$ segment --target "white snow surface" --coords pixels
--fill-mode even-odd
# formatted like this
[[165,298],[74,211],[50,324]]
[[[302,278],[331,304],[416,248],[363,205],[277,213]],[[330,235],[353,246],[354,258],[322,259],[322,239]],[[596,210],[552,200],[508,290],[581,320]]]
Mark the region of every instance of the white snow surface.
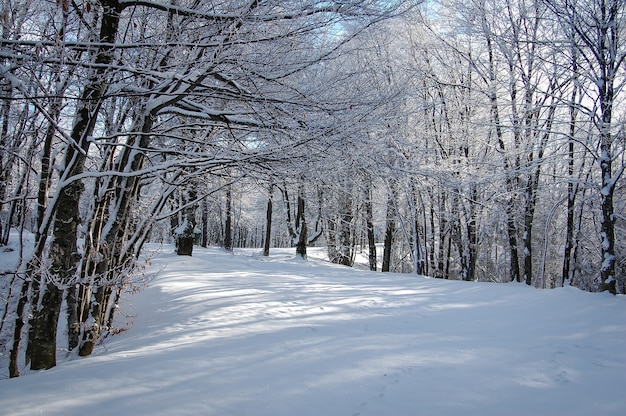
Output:
[[171,246],[165,246],[149,267],[157,275],[141,292],[124,295],[116,325],[127,330],[106,339],[89,358],[80,358],[59,350],[59,364],[51,370],[37,372],[25,370],[20,378],[0,380],[0,414],[17,415],[287,415],[481,415],[626,415],[626,297],[586,292],[571,287],[552,290],[537,290],[522,284],[471,283],[367,271],[327,264],[315,248],[307,262],[295,259],[293,250],[274,250],[269,258],[247,249],[230,254],[218,249],[194,248],[193,257],[176,257]]

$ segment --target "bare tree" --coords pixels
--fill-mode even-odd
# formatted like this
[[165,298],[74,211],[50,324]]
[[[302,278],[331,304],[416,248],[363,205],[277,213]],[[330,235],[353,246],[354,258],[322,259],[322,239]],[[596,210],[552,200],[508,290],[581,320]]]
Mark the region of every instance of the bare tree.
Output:
[[546,2],[546,6],[555,14],[566,33],[570,34],[569,46],[586,66],[579,74],[587,74],[590,84],[596,87],[595,94],[589,96],[593,101],[591,106],[585,109],[592,121],[597,133],[597,151],[595,155],[600,171],[601,182],[599,186],[601,213],[600,229],[601,243],[601,263],[600,274],[602,290],[617,293],[616,278],[615,221],[614,199],[616,187],[626,168],[625,163],[615,166],[624,150],[620,145],[618,135],[619,124],[615,119],[615,105],[618,93],[624,86],[623,78],[619,75],[625,65],[626,55],[625,39],[626,11],[626,3],[622,0],[581,0],[579,1],[562,1]]

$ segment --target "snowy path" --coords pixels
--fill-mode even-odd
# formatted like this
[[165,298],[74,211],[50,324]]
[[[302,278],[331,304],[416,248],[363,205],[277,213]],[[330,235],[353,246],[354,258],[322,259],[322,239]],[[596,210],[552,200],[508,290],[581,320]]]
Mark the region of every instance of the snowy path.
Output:
[[518,285],[481,284],[424,279],[406,275],[371,273],[329,265],[315,259],[303,264],[284,251],[267,258],[226,254],[216,249],[196,249],[192,258],[163,254],[153,261],[153,269],[166,268],[145,290],[126,299],[123,309],[133,323],[125,333],[111,338],[91,358],[67,360],[51,371],[27,374],[15,380],[0,380],[0,413],[8,415],[135,415],[386,415],[626,415],[626,297],[587,293],[571,288],[541,291]]

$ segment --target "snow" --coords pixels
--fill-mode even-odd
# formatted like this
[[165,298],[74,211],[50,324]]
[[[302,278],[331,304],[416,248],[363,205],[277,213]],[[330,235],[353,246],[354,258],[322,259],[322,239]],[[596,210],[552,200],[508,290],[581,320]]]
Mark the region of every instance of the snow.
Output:
[[176,236],[182,236],[185,232],[189,225],[188,220],[187,218],[184,218],[182,223],[173,230],[173,234]]
[[410,275],[376,273],[328,264],[318,249],[310,250],[307,262],[296,260],[294,250],[273,250],[271,257],[261,257],[256,250],[239,250],[233,255],[218,249],[194,248],[194,257],[176,256],[169,245],[150,264],[157,276],[141,292],[124,295],[116,325],[127,330],[109,338],[89,358],[68,357],[61,350],[59,366],[43,372],[23,370],[20,378],[0,380],[0,410],[6,415],[132,415],[365,415],[626,415],[626,297],[588,293],[570,287],[552,290],[540,290],[517,284],[476,283],[424,278]]

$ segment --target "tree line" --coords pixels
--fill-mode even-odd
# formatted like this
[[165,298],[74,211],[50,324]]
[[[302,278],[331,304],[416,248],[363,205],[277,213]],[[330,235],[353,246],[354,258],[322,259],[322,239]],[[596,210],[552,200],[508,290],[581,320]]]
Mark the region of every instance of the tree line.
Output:
[[111,331],[119,297],[142,271],[145,242],[173,241],[180,255],[191,255],[194,244],[260,248],[265,256],[276,246],[291,246],[304,258],[308,245],[324,245],[330,261],[352,267],[359,251],[366,253],[370,269],[473,281],[522,282],[539,288],[572,285],[591,291],[625,292],[624,254],[625,82],[625,1],[607,0],[336,1],[66,0],[32,2],[9,0],[1,12],[0,103],[0,245],[8,245],[11,228],[34,234],[32,254],[27,249],[14,269],[2,273],[3,306],[0,334],[11,377],[18,376],[24,360],[32,370],[56,366],[58,322],[67,321],[67,351],[85,356]]

